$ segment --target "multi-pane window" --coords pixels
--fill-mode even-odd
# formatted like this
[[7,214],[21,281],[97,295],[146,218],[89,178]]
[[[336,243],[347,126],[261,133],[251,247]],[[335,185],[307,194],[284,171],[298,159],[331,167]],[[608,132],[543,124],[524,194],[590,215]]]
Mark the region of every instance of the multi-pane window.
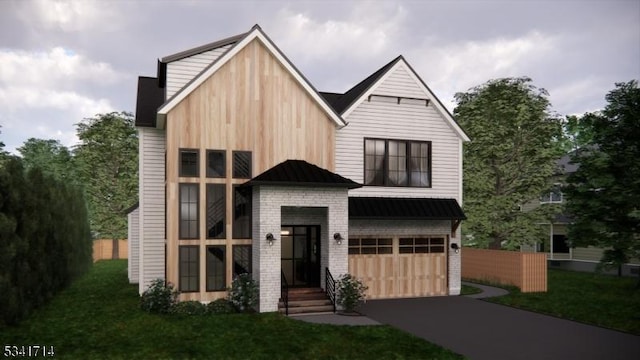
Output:
[[226,289],[225,252],[225,245],[221,246],[207,246],[206,263],[206,291],[221,291]]
[[239,275],[245,273],[252,273],[252,249],[251,245],[233,245],[233,276],[234,278]]
[[399,254],[418,253],[444,253],[445,249],[445,241],[444,237],[420,237],[416,238],[399,238]]
[[181,149],[179,153],[179,177],[199,177],[199,167],[198,150],[188,149]]
[[207,161],[206,176],[213,178],[222,178],[226,176],[226,170],[225,166],[226,162],[225,157],[226,155],[224,150],[207,150]]
[[547,192],[542,194],[540,198],[540,203],[562,203],[563,201],[563,197],[562,188],[560,184],[556,184]]
[[232,155],[233,159],[233,178],[251,178],[252,174],[251,173],[252,163],[251,156],[251,152],[247,151],[233,151]]
[[431,142],[408,141],[402,140],[365,139],[364,180],[365,185],[388,186],[431,187]]
[[198,197],[199,189],[199,184],[189,184],[181,183],[179,186],[179,198],[180,208],[179,233],[181,239],[195,239],[199,238],[199,224],[198,217],[199,195]]
[[225,225],[226,201],[225,190],[226,186],[223,184],[206,184],[207,197],[206,210],[206,216],[207,238],[225,238]]
[[348,253],[351,254],[392,254],[393,250],[393,244],[391,238],[349,238],[348,247]]
[[252,203],[251,188],[243,188],[234,186],[233,203],[233,238],[239,239],[243,238],[246,239],[251,238],[251,219]]
[[179,290],[182,292],[194,292],[199,291],[199,246],[179,246]]

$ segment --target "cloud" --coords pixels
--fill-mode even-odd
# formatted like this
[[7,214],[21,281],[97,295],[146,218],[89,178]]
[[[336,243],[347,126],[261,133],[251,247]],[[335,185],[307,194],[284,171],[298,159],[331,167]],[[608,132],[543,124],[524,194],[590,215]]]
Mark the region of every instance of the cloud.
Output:
[[112,31],[118,28],[120,22],[116,12],[107,1],[85,0],[38,0],[33,2],[33,9],[27,13],[36,19],[24,19],[32,23],[38,25],[50,30],[58,29],[64,32],[74,32],[85,31],[90,29],[106,31]]

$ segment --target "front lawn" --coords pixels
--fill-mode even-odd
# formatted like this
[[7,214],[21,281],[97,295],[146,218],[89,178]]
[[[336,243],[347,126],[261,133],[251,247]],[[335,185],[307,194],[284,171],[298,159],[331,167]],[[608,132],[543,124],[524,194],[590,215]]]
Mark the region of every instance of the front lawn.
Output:
[[620,278],[606,275],[549,269],[548,274],[548,293],[521,293],[510,288],[511,293],[505,296],[486,300],[493,302],[573,320],[640,335],[640,289],[635,288],[639,279],[626,277]]
[[389,326],[338,326],[308,323],[291,319],[275,313],[190,316],[148,314],[138,309],[137,285],[128,285],[125,260],[99,261],[88,274],[61,293],[49,304],[35,313],[18,327],[0,328],[1,345],[39,345],[54,346],[56,358],[106,358],[139,359],[180,358],[226,359],[230,358],[309,359],[327,358],[344,359],[416,358],[457,359],[461,357],[447,350]]

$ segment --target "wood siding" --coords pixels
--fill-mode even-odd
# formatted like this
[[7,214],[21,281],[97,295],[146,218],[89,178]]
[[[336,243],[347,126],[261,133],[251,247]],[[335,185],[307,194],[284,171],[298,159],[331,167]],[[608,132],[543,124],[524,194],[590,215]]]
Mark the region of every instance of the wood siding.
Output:
[[[425,101],[404,99],[398,104],[397,99],[372,96],[369,102],[366,98],[345,120],[350,124],[338,132],[336,142],[336,172],[361,184],[364,180],[364,138],[377,138],[428,141],[432,141],[432,188],[389,187],[370,186],[350,191],[350,196],[438,197],[455,198],[461,203],[461,169],[460,146],[462,140],[432,104],[425,106]],[[373,94],[419,98],[427,98],[427,95],[409,73],[405,66],[400,66],[373,90]]]
[[128,251],[128,278],[130,283],[139,283],[139,208],[137,208],[128,214],[128,239],[127,243]]
[[499,284],[518,286],[522,292],[547,292],[547,262],[546,255],[542,253],[527,253],[511,251],[478,249],[472,248],[462,248],[462,278],[495,282]]
[[[178,245],[200,245],[200,293],[183,293],[180,299],[208,301],[225,296],[225,292],[205,292],[206,245],[226,245],[227,285],[231,283],[231,244],[251,244],[250,239],[232,239],[232,185],[244,183],[248,179],[232,179],[232,150],[252,151],[252,177],[288,159],[302,159],[334,172],[335,146],[335,124],[289,73],[258,40],[253,40],[167,114],[167,218],[167,276],[169,281],[178,284]],[[178,240],[178,187],[181,182],[200,183],[200,189],[200,240]],[[226,184],[226,239],[206,239],[206,183]],[[196,178],[179,178],[178,173],[178,153],[181,148],[199,149],[200,176]],[[208,150],[226,150],[226,178],[206,178],[206,152]]]
[[139,293],[143,292],[152,280],[165,277],[165,164],[164,160],[165,148],[165,135],[164,131],[148,128],[138,128],[139,136],[139,217],[139,239],[140,255],[139,260],[140,272]]
[[166,82],[166,99],[170,98],[209,65],[212,63],[232,46],[231,44],[182,59],[168,63],[167,65]]

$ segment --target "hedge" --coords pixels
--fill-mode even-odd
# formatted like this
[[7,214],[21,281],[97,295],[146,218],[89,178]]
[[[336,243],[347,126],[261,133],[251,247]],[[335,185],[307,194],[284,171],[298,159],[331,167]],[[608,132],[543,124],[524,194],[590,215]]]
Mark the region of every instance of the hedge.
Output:
[[20,159],[12,158],[0,165],[0,321],[10,325],[16,324],[29,315],[31,311],[49,301],[56,293],[70,284],[72,280],[83,274],[92,266],[92,244],[87,209],[82,190],[79,186],[55,180],[51,177],[45,175],[38,169],[25,170]]

